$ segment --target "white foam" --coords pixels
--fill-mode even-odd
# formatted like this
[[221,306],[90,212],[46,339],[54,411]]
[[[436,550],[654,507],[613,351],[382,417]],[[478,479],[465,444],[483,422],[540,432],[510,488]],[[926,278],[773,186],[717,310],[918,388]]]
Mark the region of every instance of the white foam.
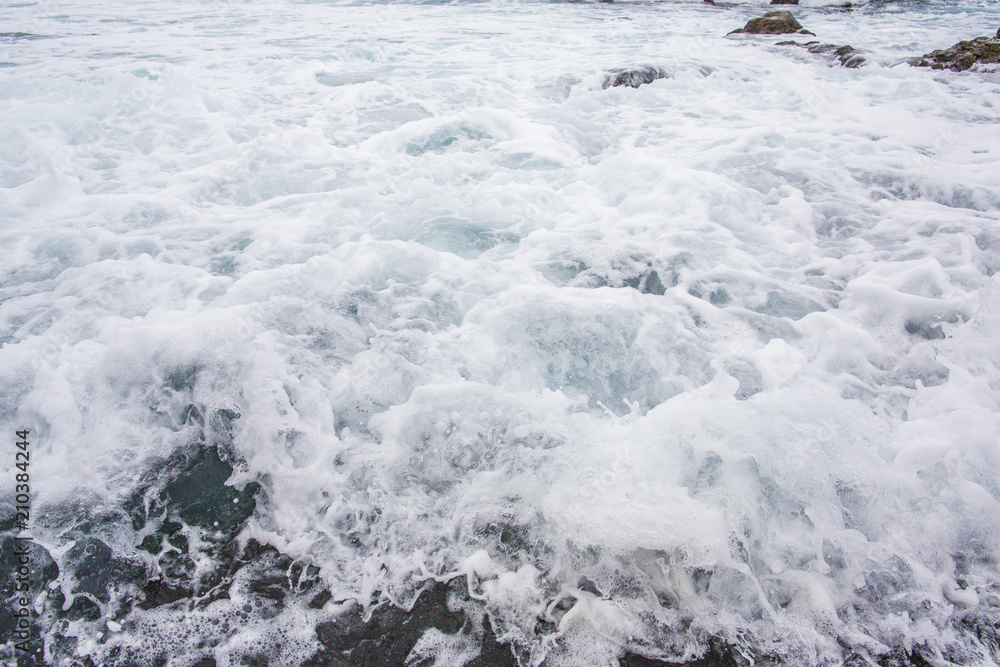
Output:
[[[998,660],[958,625],[964,613],[994,608],[998,576],[998,326],[1000,253],[996,74],[915,69],[899,61],[997,28],[995,3],[895,5],[828,13],[806,3],[793,11],[824,43],[853,45],[868,59],[858,70],[760,36],[725,37],[761,9],[748,3],[726,11],[699,3],[547,3],[498,1],[459,4],[79,3],[49,12],[10,6],[3,28],[47,37],[0,42],[0,116],[0,243],[3,247],[0,370],[3,427],[32,429],[32,491],[39,511],[77,501],[113,508],[132,492],[147,467],[194,441],[221,443],[235,463],[234,486],[257,481],[264,489],[245,533],[319,567],[336,600],[379,594],[408,607],[424,581],[463,574],[501,639],[513,641],[536,664],[605,664],[627,651],[679,661],[696,659],[715,635],[752,657],[773,655],[789,664],[837,663],[853,652],[875,661],[898,646],[961,662]],[[237,619],[237,601],[188,615],[161,610],[77,628],[81,650],[99,656],[109,645],[212,646],[219,665],[283,641],[271,664],[300,664],[314,649],[315,614],[290,607],[275,619]],[[421,638],[412,657],[457,665],[474,655],[472,640],[433,631]],[[600,89],[606,70],[643,64],[665,68],[672,76],[635,89]],[[203,416],[233,411],[232,438],[187,419],[193,404]],[[56,551],[72,516],[35,529]],[[240,632],[213,635],[203,620],[228,618]],[[129,550],[128,526],[111,541]],[[0,488],[12,493],[10,467]]]

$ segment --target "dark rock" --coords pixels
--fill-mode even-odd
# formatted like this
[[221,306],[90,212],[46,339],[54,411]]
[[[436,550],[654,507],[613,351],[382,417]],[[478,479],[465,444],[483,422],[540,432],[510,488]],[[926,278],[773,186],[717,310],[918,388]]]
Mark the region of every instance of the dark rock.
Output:
[[132,525],[136,531],[145,529],[146,534],[138,547],[155,556],[164,551],[187,553],[187,540],[182,531],[185,526],[203,531],[202,538],[215,545],[223,544],[237,535],[256,507],[255,497],[260,488],[258,483],[248,483],[242,491],[226,484],[233,472],[233,467],[224,461],[216,447],[195,445],[163,462],[125,503],[125,508],[131,517]]
[[659,296],[664,295],[666,290],[656,270],[651,270],[650,272],[633,277],[625,280],[625,284],[638,290],[645,294],[653,294]]
[[[416,643],[426,630],[433,627],[446,634],[454,634],[462,628],[465,622],[464,613],[448,610],[447,601],[450,584],[438,583],[421,593],[410,612],[391,606],[375,608],[369,621],[364,622],[361,607],[357,606],[329,622],[319,624],[316,628],[317,638],[323,649],[303,665],[303,667],[320,667],[333,664],[372,665],[403,665]],[[464,580],[455,580],[455,586],[464,586]]]
[[[58,566],[46,549],[40,545],[28,540],[18,540],[9,534],[0,534],[0,646],[25,641],[25,636],[15,633],[28,632],[28,647],[40,656],[43,643],[44,631],[39,619],[32,610],[34,601],[59,574]],[[44,663],[34,661],[34,652],[19,655],[18,667],[33,667]],[[28,630],[19,622],[17,614],[23,608],[29,609]],[[27,590],[22,589],[26,584]]]
[[798,0],[771,0],[770,5],[797,5],[799,4]]
[[827,55],[832,54],[845,68],[857,68],[864,64],[866,60],[859,51],[848,45],[838,46],[840,45],[824,44],[817,41],[802,43],[791,41],[786,41],[776,44],[780,46],[798,46],[806,48],[810,53]]
[[826,5],[811,7],[810,10],[814,12],[825,14],[836,14],[853,12],[857,7],[851,3],[846,3],[841,5]]
[[9,535],[0,535],[0,574],[0,591],[6,600],[7,594],[12,594],[17,590],[18,582],[16,578],[20,566],[24,564],[22,559],[27,558],[31,575],[28,580],[30,597],[35,597],[51,581],[57,578],[59,572],[58,567],[48,551],[40,545],[32,541],[26,540],[18,540]]
[[741,667],[748,663],[740,650],[733,646],[725,644],[723,640],[714,638],[709,641],[709,648],[703,656],[697,659],[683,663],[670,661],[663,659],[644,656],[628,652],[618,660],[620,667]]
[[585,577],[581,577],[577,583],[577,587],[579,590],[587,592],[598,597],[604,597],[603,593],[600,591],[595,583]]
[[[255,497],[261,486],[255,483],[247,484],[242,491],[226,484],[233,473],[233,467],[223,459],[218,446],[200,443],[183,449],[152,470],[125,504],[134,529],[146,533],[138,545],[139,549],[155,557],[155,574],[141,584],[142,598],[137,605],[145,610],[207,595],[207,601],[226,597],[234,574],[250,559],[263,552],[252,539],[244,550],[235,539],[256,507]],[[213,430],[224,434],[239,415],[222,409],[213,418],[220,422]],[[283,597],[268,589],[264,598]],[[207,567],[198,567],[196,563],[205,563]]]
[[[834,54],[844,67],[849,68],[858,68],[866,62],[866,59],[858,53],[858,51],[849,45],[843,45],[832,49]],[[816,53],[822,53],[827,52],[822,49],[814,50],[810,47],[810,51]],[[820,45],[823,47],[836,45]]]
[[932,321],[914,320],[910,320],[905,323],[905,329],[907,333],[920,335],[928,340],[946,339],[946,335],[941,327]]
[[0,42],[30,41],[31,40],[44,39],[48,36],[29,33],[19,32],[0,32]]
[[783,34],[794,33],[814,35],[814,33],[804,29],[789,11],[772,11],[764,14],[764,16],[752,19],[741,29],[734,30],[728,34],[744,33],[751,34]]
[[66,604],[67,600],[62,589],[56,589],[46,597],[46,603],[52,608],[58,609],[57,617],[70,621],[97,621],[102,615],[100,607],[88,597],[80,595],[74,597],[67,609]]
[[986,64],[1000,63],[1000,29],[994,38],[983,36],[969,41],[962,41],[947,49],[934,51],[921,57],[910,61],[911,65],[929,67],[936,69],[950,69],[957,72],[969,69],[977,63]]
[[145,610],[157,607],[162,605],[171,604],[179,600],[190,598],[194,594],[191,590],[180,587],[173,587],[169,585],[161,580],[151,580],[146,583],[143,589],[145,596],[138,606]]
[[193,456],[191,466],[166,485],[161,496],[168,506],[175,509],[180,519],[188,524],[229,535],[233,535],[240,530],[255,508],[254,497],[259,488],[258,484],[250,483],[241,491],[225,484],[233,472],[233,468],[222,460],[216,448],[201,448]]
[[71,573],[76,582],[73,593],[87,593],[104,602],[110,601],[110,592],[113,587],[139,582],[145,573],[142,565],[114,555],[112,549],[101,540],[93,537],[85,537],[76,541],[63,557],[62,564]]
[[314,596],[308,603],[308,607],[312,609],[322,609],[326,603],[332,599],[332,594],[327,590],[323,590]]
[[910,651],[902,647],[896,647],[889,653],[879,657],[878,665],[881,667],[932,667],[932,663],[929,662],[923,657],[921,648],[926,650],[926,647],[916,646]]
[[638,88],[641,84],[646,84],[658,79],[669,78],[669,74],[661,68],[652,66],[643,66],[631,69],[616,69],[610,70],[606,76],[602,85],[603,89],[626,86],[634,88]]
[[249,586],[249,590],[258,596],[277,602],[282,602],[287,594],[287,577],[282,575],[273,575],[263,576],[251,582]]
[[483,635],[480,645],[480,655],[467,664],[466,667],[518,667],[519,663],[510,647],[498,642],[488,618],[483,619]]
[[714,486],[721,477],[723,469],[723,460],[716,452],[709,451],[701,463],[694,479],[689,482],[688,486],[694,491]]
[[961,621],[962,626],[974,636],[975,636],[982,645],[987,648],[994,657],[1000,656],[1000,610],[995,607],[981,607],[970,611]]

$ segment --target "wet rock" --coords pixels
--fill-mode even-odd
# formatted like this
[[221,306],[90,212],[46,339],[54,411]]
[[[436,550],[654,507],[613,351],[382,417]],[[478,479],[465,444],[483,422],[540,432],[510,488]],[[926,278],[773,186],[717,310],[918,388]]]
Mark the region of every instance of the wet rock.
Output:
[[140,608],[146,610],[160,606],[169,604],[192,597],[194,593],[189,589],[181,587],[173,587],[161,580],[149,580],[143,588],[144,598],[139,604]]
[[[176,603],[190,598],[207,596],[209,600],[227,596],[228,586],[234,575],[247,561],[246,551],[252,551],[253,540],[244,550],[235,539],[256,507],[255,497],[260,488],[256,483],[247,484],[241,491],[226,484],[233,473],[233,467],[223,459],[217,447],[199,443],[172,456],[151,472],[125,505],[135,530],[144,536],[137,547],[152,556],[152,575],[141,584],[143,595],[137,606],[147,609]],[[221,412],[215,416],[224,423],[217,430],[224,433],[238,414]]]
[[802,43],[792,41],[778,42],[778,46],[798,46],[806,48],[810,53],[828,55],[832,55],[839,61],[841,65],[847,68],[857,68],[864,64],[866,60],[859,51],[848,45],[839,46],[841,45],[824,44],[817,41]]
[[893,556],[876,568],[866,571],[864,575],[865,585],[857,590],[859,597],[869,603],[869,612],[872,616],[881,617],[906,611],[908,607],[905,597],[907,593],[913,590],[915,586],[915,579],[911,568],[900,556]]
[[73,597],[67,608],[67,598],[61,589],[56,589],[47,596],[45,601],[48,609],[56,613],[48,615],[69,621],[96,621],[102,616],[101,607],[88,597],[79,595]]
[[519,667],[519,663],[510,646],[498,642],[488,618],[484,617],[482,627],[482,638],[480,642],[480,655],[464,667]]
[[589,593],[600,598],[605,596],[599,589],[595,583],[585,577],[580,577],[577,583],[577,588],[582,591]]
[[665,659],[645,656],[630,652],[625,653],[619,660],[620,667],[742,667],[748,664],[744,650],[732,645],[728,644],[721,638],[713,638],[709,640],[709,648],[702,657],[686,662],[673,662]]
[[927,650],[925,646],[916,646],[909,650],[900,646],[893,648],[890,653],[880,656],[878,663],[880,667],[930,667],[934,664],[940,664],[928,662],[923,656],[924,651],[932,655],[933,651]]
[[234,536],[253,512],[255,505],[254,497],[259,488],[258,484],[250,483],[241,491],[225,484],[233,472],[232,466],[222,460],[216,448],[201,448],[194,455],[191,466],[166,485],[160,497],[169,508],[177,512],[178,516],[184,523]]
[[734,30],[728,34],[744,33],[749,34],[783,34],[794,33],[814,35],[815,34],[807,30],[787,11],[773,11],[765,13],[762,17],[752,19],[741,29]]
[[322,609],[332,598],[332,594],[327,590],[322,590],[311,599],[308,604],[308,607],[312,609]]
[[316,629],[317,638],[323,649],[303,665],[303,667],[319,667],[332,664],[384,664],[403,665],[415,645],[426,630],[435,628],[446,634],[454,634],[463,628],[465,618],[462,612],[451,611],[446,604],[450,586],[464,586],[464,580],[453,580],[453,584],[439,583],[422,592],[410,612],[390,606],[376,608],[368,622],[364,622],[360,605],[355,607],[331,621],[318,625]]
[[[26,629],[17,616],[22,608],[32,608],[21,603],[23,599],[33,602],[49,583],[57,578],[59,571],[55,561],[44,547],[28,540],[18,540],[8,534],[0,534],[0,647],[8,642],[15,643],[27,640],[30,651],[41,651],[44,633],[37,617],[32,613],[28,620],[30,627]],[[20,655],[23,660],[18,662],[18,666],[29,667],[34,665],[32,653]]]
[[233,467],[222,458],[217,448],[212,446],[196,445],[172,457],[161,465],[125,504],[135,530],[147,532],[139,547],[153,554],[159,553],[166,541],[183,551],[185,545],[174,543],[178,540],[187,540],[178,534],[185,527],[199,529],[205,533],[204,538],[215,543],[227,541],[237,534],[256,507],[255,497],[260,488],[258,483],[249,483],[241,491],[226,484],[233,473]]
[[40,39],[44,39],[48,36],[30,33],[20,32],[0,32],[0,42],[5,42],[28,41]]
[[692,491],[696,491],[714,486],[719,480],[722,474],[723,462],[722,458],[715,452],[709,450],[706,454],[700,465],[694,478],[688,484]]
[[970,41],[962,41],[947,49],[934,51],[909,62],[915,66],[931,67],[933,69],[949,69],[957,72],[967,70],[977,64],[991,64],[1000,63],[1000,29],[994,38],[984,36],[976,38]]
[[269,575],[261,576],[250,583],[249,590],[256,595],[279,603],[283,602],[287,594],[286,587],[287,577],[282,574],[271,574]]
[[611,87],[621,87],[626,86],[634,88],[638,88],[641,84],[646,84],[658,79],[669,78],[669,74],[661,68],[652,66],[642,66],[637,68],[627,69],[614,69],[609,71],[604,80],[602,87],[604,89]]
[[1000,655],[1000,610],[995,607],[981,607],[970,611],[961,621],[961,625],[981,643],[990,653],[995,661]]
[[797,5],[799,4],[798,0],[771,0],[770,5]]
[[625,280],[625,284],[645,294],[651,294],[659,296],[664,295],[666,290],[656,270],[652,270],[647,273],[632,277]]
[[31,576],[27,581],[29,585],[29,591],[33,596],[38,594],[47,584],[58,576],[58,568],[54,560],[46,549],[33,541],[16,539],[10,535],[0,535],[0,574],[0,591],[5,599],[10,594],[17,590],[17,577],[20,567],[25,564],[22,559],[27,558]]
[[919,335],[928,340],[937,340],[946,338],[946,335],[941,327],[933,321],[919,320],[908,320],[905,324],[905,330],[910,334]]
[[89,594],[102,601],[106,602],[110,600],[112,588],[139,582],[145,573],[142,565],[114,555],[112,549],[101,540],[94,537],[86,537],[76,541],[63,556],[62,564],[76,582],[72,592]]

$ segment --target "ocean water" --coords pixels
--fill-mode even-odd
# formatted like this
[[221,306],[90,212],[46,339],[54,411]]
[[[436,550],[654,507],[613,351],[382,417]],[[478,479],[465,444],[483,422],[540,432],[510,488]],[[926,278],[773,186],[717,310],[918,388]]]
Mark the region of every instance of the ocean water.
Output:
[[[854,46],[868,60],[857,70],[772,37],[727,34],[766,9],[765,3],[472,1],[458,2],[3,0],[0,11],[0,420],[5,444],[0,487],[7,554],[15,534],[14,431],[30,430],[33,639],[31,656],[17,652],[7,631],[2,656],[52,665],[359,665],[358,639],[335,644],[330,629],[394,609],[412,610],[447,582],[444,605],[462,627],[421,629],[401,653],[407,665],[489,664],[483,647],[499,641],[523,665],[615,665],[627,655],[684,663],[715,654],[739,664],[997,664],[1000,647],[1000,74],[983,67],[961,73],[910,67],[905,60],[1000,28],[996,0],[865,3],[850,13],[810,0],[791,10],[821,43]],[[670,75],[635,89],[601,87],[611,69],[654,66]],[[279,573],[262,584],[263,562]]]

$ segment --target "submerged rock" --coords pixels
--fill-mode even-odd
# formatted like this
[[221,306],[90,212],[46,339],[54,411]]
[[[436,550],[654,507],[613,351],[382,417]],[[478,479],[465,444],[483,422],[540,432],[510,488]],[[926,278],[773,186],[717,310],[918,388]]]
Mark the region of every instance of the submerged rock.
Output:
[[752,19],[741,29],[734,30],[728,34],[744,33],[751,34],[785,34],[794,33],[814,35],[815,34],[807,30],[787,11],[771,11],[764,14],[764,16]]
[[0,42],[30,41],[31,40],[44,39],[48,36],[30,33],[20,32],[0,32]]
[[241,491],[225,483],[233,474],[233,467],[221,458],[216,448],[199,448],[187,459],[189,466],[168,482],[158,498],[170,512],[174,512],[183,523],[228,535],[233,535],[240,530],[255,508],[254,497],[259,489],[258,483],[249,483]]
[[[361,607],[355,604],[345,613],[330,621],[319,624],[316,628],[317,639],[322,648],[304,667],[318,667],[340,663],[359,664],[404,664],[417,642],[428,629],[433,628],[446,635],[453,635],[461,630],[467,621],[462,611],[452,611],[447,604],[449,584],[437,583],[419,596],[410,612],[390,605],[376,607],[367,621]],[[457,581],[452,585],[459,586],[464,581]]]
[[1000,63],[1000,29],[994,38],[984,36],[978,37],[970,41],[962,41],[947,49],[934,51],[911,61],[911,65],[929,67],[936,69],[950,69],[954,71],[963,71],[969,69],[977,63],[984,64]]
[[789,45],[805,47],[810,53],[821,54],[832,54],[838,59],[842,66],[849,68],[857,68],[864,64],[866,60],[859,51],[848,45],[841,46],[829,44],[823,44],[817,41],[802,43],[791,41],[779,42],[778,45]]
[[[0,535],[0,647],[7,645],[13,654],[13,644],[26,641],[29,651],[20,653],[20,659],[15,663],[20,667],[32,667],[43,663],[34,661],[32,656],[41,656],[45,627],[37,615],[32,614],[26,619],[19,615],[22,609],[30,609],[34,602],[59,575],[58,566],[48,551],[37,543],[16,538],[14,532],[5,530]],[[0,657],[10,657],[2,652],[4,648],[0,648]]]
[[642,66],[637,68],[627,69],[616,69],[610,70],[606,76],[602,85],[602,89],[606,89],[610,87],[619,87],[626,86],[634,88],[638,88],[641,84],[646,84],[658,79],[669,78],[669,74],[661,68],[652,66]]
[[62,564],[71,574],[75,585],[71,588],[74,594],[86,593],[103,602],[108,602],[111,598],[113,589],[142,581],[144,570],[141,564],[116,555],[110,546],[98,538],[87,536],[76,541],[63,556]]
[[625,280],[625,284],[646,294],[652,294],[660,296],[664,295],[666,290],[656,270],[652,270],[647,273],[631,277]]
[[195,594],[206,595],[232,577],[232,563],[241,550],[235,539],[255,509],[259,483],[249,483],[241,491],[226,484],[233,473],[233,467],[221,457],[218,448],[202,445],[180,452],[169,460],[150,485],[138,491],[127,505],[132,514],[133,527],[147,534],[138,547],[152,556],[155,563],[154,574],[142,586],[145,598],[139,605],[146,609],[174,602]]

